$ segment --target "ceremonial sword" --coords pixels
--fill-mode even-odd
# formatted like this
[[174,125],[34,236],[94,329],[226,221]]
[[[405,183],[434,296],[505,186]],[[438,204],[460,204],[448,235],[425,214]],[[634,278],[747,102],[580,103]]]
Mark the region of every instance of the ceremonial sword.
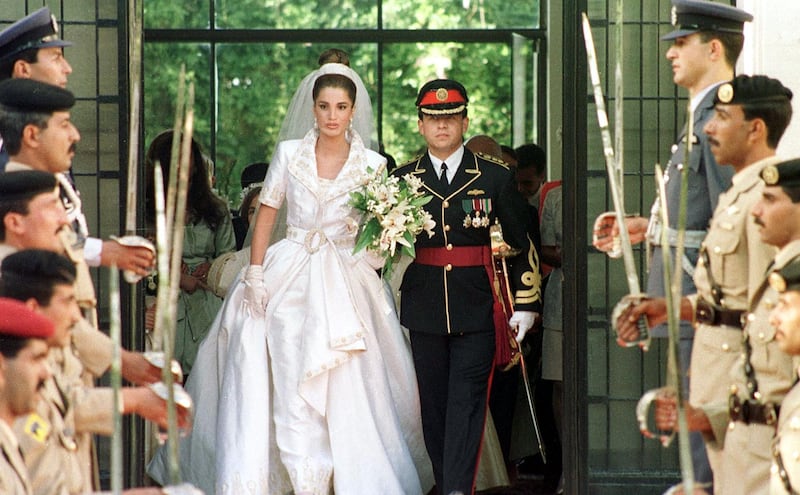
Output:
[[[599,74],[594,44],[588,17],[582,12],[582,24],[587,56],[597,113],[598,122],[601,133],[606,167],[611,195],[614,205],[616,220],[619,230],[622,254],[629,292],[632,297],[643,297],[641,290],[629,235],[625,224],[624,201],[618,175],[618,167],[614,152]],[[638,322],[639,338],[633,341],[625,341],[624,345],[628,347],[639,345],[645,350],[649,349],[650,335],[646,319],[642,317]],[[623,95],[617,95],[618,100]]]
[[[515,256],[522,251],[519,249],[513,248],[505,242],[503,238],[501,225],[496,221],[495,225],[490,226],[490,238],[492,255],[495,261],[496,269],[496,274],[502,275],[505,294],[498,294],[498,297],[504,298],[513,315],[514,309],[514,299],[510,288],[506,258]],[[523,378],[525,393],[537,443],[543,463],[546,463],[546,454],[545,447],[538,422],[526,361],[521,348],[517,348],[517,356]],[[516,334],[517,329],[514,329]]]

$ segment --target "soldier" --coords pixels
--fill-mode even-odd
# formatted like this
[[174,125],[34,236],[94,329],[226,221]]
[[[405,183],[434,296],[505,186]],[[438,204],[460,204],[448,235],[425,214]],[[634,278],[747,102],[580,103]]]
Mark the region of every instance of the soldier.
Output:
[[[736,493],[742,488],[741,472],[729,477],[723,475],[726,461],[722,452],[728,421],[728,392],[731,376],[744,349],[742,338],[743,317],[776,250],[762,241],[749,212],[762,195],[763,185],[759,173],[780,161],[775,155],[775,149],[791,118],[791,91],[777,80],[762,76],[738,76],[717,89],[714,100],[715,113],[704,129],[717,163],[732,164],[735,171],[731,188],[720,196],[707,236],[702,245],[694,277],[697,292],[681,298],[681,319],[694,323],[696,345],[692,353],[690,367],[692,377],[688,413],[690,429],[704,434],[714,475],[715,492],[720,493]],[[650,326],[666,321],[666,306],[663,298],[652,298],[628,308],[617,321],[621,340],[630,340],[638,336],[636,321],[642,315],[646,315]],[[667,407],[668,400],[662,399],[656,407]]]
[[495,351],[495,331],[505,332],[507,318],[503,315],[492,288],[493,266],[488,228],[498,220],[503,226],[508,244],[521,252],[511,260],[509,277],[515,293],[516,309],[508,323],[517,329],[519,342],[532,326],[541,306],[537,253],[525,230],[525,203],[514,190],[513,174],[501,161],[474,154],[463,146],[463,136],[468,126],[466,89],[454,80],[432,80],[421,88],[417,99],[419,132],[427,142],[428,152],[392,172],[399,177],[410,174],[422,180],[424,189],[434,197],[425,207],[437,223],[436,234],[431,238],[424,234],[415,240],[416,258],[406,270],[401,286],[401,323],[409,329],[420,395],[424,438],[432,463],[439,493],[473,493],[476,468],[487,407],[487,392]]
[[[59,240],[58,231],[68,224],[58,193],[58,185],[53,174],[33,170],[0,174],[0,265],[5,258],[18,250],[35,248],[62,253],[63,247]],[[61,350],[56,352],[53,364],[60,393],[53,395],[56,404],[62,408],[58,412],[76,423],[68,430],[72,431],[63,437],[75,439],[77,451],[75,455],[82,456],[83,479],[91,479],[91,433],[111,434],[110,389],[86,389],[80,379],[83,369],[82,363],[78,362],[72,353]],[[164,418],[165,404],[147,387],[136,387],[124,390],[124,413],[135,413],[157,422]],[[28,299],[34,285],[22,282],[18,276],[17,284],[6,281],[4,291],[15,297]],[[60,325],[76,322],[74,318],[61,318]],[[97,404],[106,404],[107,408],[100,408]],[[34,274],[28,274],[27,278],[32,278]],[[154,367],[158,376],[160,370]]]
[[[673,0],[673,31],[661,38],[672,43],[665,55],[672,67],[674,84],[687,89],[694,114],[692,142],[693,149],[688,161],[688,204],[693,206],[687,211],[684,258],[679,261],[683,268],[682,293],[692,293],[696,290],[692,279],[701,243],[706,235],[709,221],[716,207],[719,194],[728,189],[733,171],[729,166],[719,166],[713,155],[707,137],[701,130],[713,115],[713,100],[717,86],[734,77],[734,68],[744,42],[743,29],[744,23],[752,20],[752,15],[730,6],[702,0]],[[647,284],[647,293],[654,296],[664,296],[664,271],[661,247],[661,230],[666,227],[671,246],[675,243],[682,170],[686,158],[685,153],[687,127],[683,128],[671,150],[671,157],[665,173],[669,226],[660,225],[657,201],[653,205],[650,218],[636,217],[625,219],[632,243],[646,241],[651,246],[650,269]],[[695,433],[690,436],[694,472],[698,481],[710,487],[712,479],[701,436]],[[616,228],[614,216],[600,215],[594,224],[593,243],[598,250],[609,252],[613,249],[613,233]],[[689,390],[688,366],[693,346],[694,331],[689,323],[681,323],[679,349],[685,390]],[[667,330],[664,324],[653,329],[651,335],[656,338],[667,338]]]
[[[0,280],[0,296],[19,300],[52,321],[56,331],[48,341],[49,349],[48,359],[53,376],[47,381],[35,413],[19,418],[15,424],[15,431],[28,468],[34,495],[76,495],[92,491],[91,464],[92,460],[87,449],[81,449],[82,438],[94,433],[109,435],[113,432],[113,398],[111,388],[86,389],[81,382],[82,367],[70,349],[70,329],[81,316],[75,297],[75,267],[68,259],[51,251],[28,249],[10,255],[3,259]],[[123,414],[136,412],[166,428],[166,403],[151,390],[143,387],[122,387],[121,392]],[[185,424],[185,409],[178,409],[179,419]]]
[[31,495],[31,487],[24,461],[18,447],[18,442],[11,429],[16,418],[32,411],[40,397],[40,392],[50,374],[47,363],[47,346],[46,341],[54,332],[53,324],[48,319],[35,313],[20,302],[0,297],[0,453],[0,493],[7,495]]
[[[65,176],[69,168],[79,134],[69,119],[69,110],[74,104],[74,96],[68,90],[29,79],[12,79],[0,83],[0,134],[4,135],[12,159],[7,165],[7,173],[33,169],[53,173],[58,179],[70,219],[84,225],[79,196]],[[64,251],[76,265],[78,272],[77,296],[86,320],[73,331],[73,343],[84,366],[95,378],[101,375],[110,367],[111,355],[110,339],[101,332],[96,331],[95,296],[93,285],[79,240],[66,229],[61,230]],[[103,242],[102,255],[105,263],[116,264],[119,268],[145,275],[154,262],[153,253],[145,248],[129,248],[111,240]],[[123,371],[125,378],[135,383],[150,383],[160,380],[160,370],[148,364],[141,354],[123,351]]]
[[[12,24],[0,33],[0,81],[13,77],[33,79],[66,88],[68,75],[73,71],[63,54],[63,48],[73,44],[58,38],[58,23],[47,7],[43,7]],[[4,169],[9,157],[0,137],[0,172]]]
[[[773,495],[787,495],[796,494],[800,488],[800,427],[800,388],[797,384],[800,379],[795,374],[793,386],[782,402],[777,423],[777,435],[774,440],[772,452],[773,458],[771,469],[771,479],[769,493]],[[800,259],[796,258],[787,265],[771,273],[770,284],[779,295],[777,304],[770,313],[769,322],[775,329],[775,337],[782,351],[792,356],[796,362],[800,353]],[[800,374],[800,369],[795,368],[795,372]]]

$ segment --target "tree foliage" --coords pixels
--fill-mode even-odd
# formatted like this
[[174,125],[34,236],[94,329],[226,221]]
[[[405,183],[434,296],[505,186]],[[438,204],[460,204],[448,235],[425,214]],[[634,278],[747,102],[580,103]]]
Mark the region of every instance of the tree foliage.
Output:
[[[144,43],[145,144],[161,131],[172,126],[178,75],[182,63],[196,86],[195,135],[216,162],[216,188],[235,205],[239,202],[239,178],[242,168],[254,161],[269,161],[289,101],[302,78],[317,66],[318,54],[332,44],[308,43],[242,43]],[[384,148],[400,163],[415,156],[425,144],[417,130],[417,115],[414,103],[419,87],[431,78],[446,77],[462,81],[469,93],[470,135],[480,133],[492,136],[502,143],[511,143],[511,77],[510,46],[505,43],[386,43],[382,45],[382,92],[379,96],[378,43],[348,44],[343,32],[343,42],[334,45],[350,53],[351,65],[361,76],[369,90],[377,120],[378,105],[382,108],[381,121],[377,123]],[[215,29],[378,29],[377,1],[370,0],[215,0]],[[519,3],[500,0],[384,0],[382,27],[394,29],[491,29],[497,27],[537,27],[538,0],[529,0],[524,10]],[[208,0],[145,1],[145,27],[182,29],[210,27]]]

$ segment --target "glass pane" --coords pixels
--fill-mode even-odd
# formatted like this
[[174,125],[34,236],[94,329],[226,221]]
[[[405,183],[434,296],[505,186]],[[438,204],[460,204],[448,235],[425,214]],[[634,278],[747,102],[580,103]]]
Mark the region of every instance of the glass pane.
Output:
[[378,0],[215,0],[216,17],[215,21],[217,28],[323,29],[374,29],[378,27],[377,16]]
[[469,128],[466,137],[477,134],[486,134],[501,143],[509,143],[511,139],[511,79],[510,48],[507,44],[418,43],[414,44],[388,44],[384,46],[383,65],[384,69],[382,135],[386,151],[395,157],[399,165],[415,156],[426,145],[417,128],[417,112],[414,104],[420,87],[427,81],[437,78],[450,78],[461,82],[466,88],[469,99]]
[[143,144],[144,151],[158,132],[173,128],[175,116],[175,105],[181,64],[185,65],[186,73],[195,84],[194,133],[199,143],[207,150],[209,146],[211,131],[210,113],[212,102],[209,78],[210,56],[210,47],[206,44],[168,44],[146,43],[143,50],[144,66],[143,78],[144,96],[144,128],[145,140]]
[[[318,56],[329,46],[314,44],[220,44],[217,49],[218,102],[216,132],[216,185],[221,194],[227,195],[234,205],[239,202],[240,175],[243,168],[254,161],[267,161],[271,158],[288,105],[301,80],[317,66]],[[377,46],[371,45],[337,45],[350,55],[351,66],[359,74],[367,88],[375,111]]]
[[209,19],[210,0],[144,0],[144,28],[149,29],[191,29],[208,28],[210,24]]
[[478,29],[511,28],[537,28],[539,24],[540,0],[524,0],[511,2],[506,0],[463,0],[456,2],[449,0],[384,0],[383,5],[383,27],[389,29]]
[[[657,442],[643,439],[635,422],[635,407],[643,392],[664,384],[667,346],[665,339],[654,340],[648,352],[621,348],[615,343],[609,319],[614,304],[628,291],[624,269],[620,260],[612,260],[588,246],[588,287],[603,288],[588,294],[589,329],[588,334],[589,468],[592,475],[591,484],[608,487],[608,493],[617,493],[620,483],[639,493],[661,493],[673,480],[678,481],[677,441],[667,450]],[[661,8],[626,4],[623,35],[625,59],[621,66],[624,78],[624,201],[627,212],[648,215],[655,193],[653,181],[654,164],[667,156],[676,127],[676,104],[669,66],[664,57],[667,45],[658,40],[660,22],[669,14],[669,3],[664,1]],[[588,4],[609,120],[614,134],[615,104],[620,95],[614,93],[617,33],[613,17],[614,0],[590,0]],[[587,169],[588,173],[587,224],[590,230],[597,213],[612,209],[601,139],[591,87],[587,87]],[[641,285],[646,286],[646,255],[643,245],[634,248],[635,265],[639,268]],[[639,479],[625,478],[634,471]]]

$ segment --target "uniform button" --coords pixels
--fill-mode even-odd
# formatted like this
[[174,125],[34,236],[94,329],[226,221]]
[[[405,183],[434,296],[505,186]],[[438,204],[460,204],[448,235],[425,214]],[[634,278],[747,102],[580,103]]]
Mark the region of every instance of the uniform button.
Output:
[[445,200],[442,204],[443,208],[448,208],[449,206],[449,201]]
[[760,340],[764,341],[765,339],[765,334],[763,332],[759,332],[758,337]]
[[449,224],[444,226],[444,231],[448,232],[452,229],[451,228]]
[[451,251],[453,249],[453,245],[451,244],[447,244],[446,246],[446,250]]
[[721,248],[719,246],[715,246],[713,249],[714,253],[719,254],[721,252]]
[[448,264],[445,266],[445,270],[448,271],[452,271],[453,266],[451,265],[453,264]]
[[747,317],[747,321],[749,322],[753,322],[756,319],[754,314],[752,313],[748,313]]
[[722,346],[722,350],[727,351],[731,348],[730,347],[729,344],[725,343],[723,343]]
[[678,145],[677,144],[673,144],[671,147],[671,152],[672,154],[676,153],[678,149]]
[[789,428],[794,431],[800,430],[800,419],[796,416],[794,416],[790,418],[789,424]]

